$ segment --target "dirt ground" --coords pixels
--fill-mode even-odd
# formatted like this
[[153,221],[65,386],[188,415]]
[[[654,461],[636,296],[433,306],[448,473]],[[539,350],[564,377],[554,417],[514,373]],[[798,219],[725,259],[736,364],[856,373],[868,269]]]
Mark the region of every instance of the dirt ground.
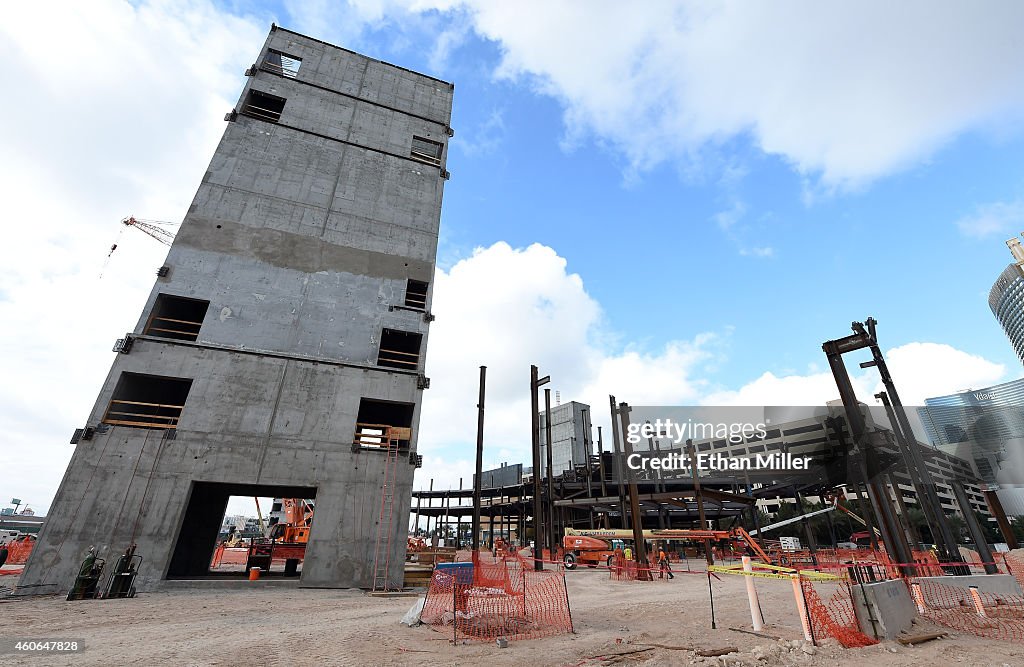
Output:
[[[713,583],[716,629],[711,628],[707,578],[702,574],[677,573],[676,579],[644,583],[610,581],[606,572],[583,569],[566,573],[575,634],[513,643],[503,650],[492,643],[450,644],[449,636],[425,626],[411,628],[398,624],[416,598],[372,598],[357,590],[320,590],[245,582],[214,584],[207,590],[141,594],[133,599],[70,602],[54,597],[0,599],[0,638],[16,637],[85,640],[85,652],[73,655],[0,655],[0,665],[183,665],[198,666],[283,665],[558,665],[595,666],[701,665],[714,666],[794,665],[801,666],[951,665],[1007,667],[1024,665],[1024,646],[958,634],[910,648],[891,641],[864,649],[844,649],[830,641],[814,648],[803,641],[789,581],[756,580],[768,632],[782,640],[759,637],[734,630],[751,630],[751,620],[742,577],[726,577]],[[738,651],[722,657],[700,657],[692,649],[719,649],[734,646]],[[921,625],[914,632],[935,629]]]

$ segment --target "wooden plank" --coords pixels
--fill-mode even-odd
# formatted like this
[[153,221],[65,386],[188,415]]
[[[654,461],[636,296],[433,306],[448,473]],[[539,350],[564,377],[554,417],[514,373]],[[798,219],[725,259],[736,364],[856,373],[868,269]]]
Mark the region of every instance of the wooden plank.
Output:
[[896,638],[899,643],[906,646],[912,646],[936,639],[942,638],[947,636],[948,632],[936,632],[918,635]]
[[104,419],[103,423],[114,425],[120,425],[157,428],[164,429],[176,429],[176,425],[161,424],[137,422],[133,421],[110,420]]
[[419,357],[419,353],[410,353],[392,350],[389,350],[381,348],[380,353],[403,355],[404,356]]
[[201,327],[202,322],[198,322],[182,320],[170,318],[162,317],[156,317],[153,319],[169,322],[192,325],[197,327]]
[[150,327],[145,333],[156,331],[166,332],[179,334],[189,336],[197,337],[198,331],[191,332],[165,328],[159,327]]
[[173,408],[183,409],[184,405],[157,404],[133,401],[129,401],[117,399],[112,399],[111,403],[127,404],[136,405],[141,405],[154,407]]

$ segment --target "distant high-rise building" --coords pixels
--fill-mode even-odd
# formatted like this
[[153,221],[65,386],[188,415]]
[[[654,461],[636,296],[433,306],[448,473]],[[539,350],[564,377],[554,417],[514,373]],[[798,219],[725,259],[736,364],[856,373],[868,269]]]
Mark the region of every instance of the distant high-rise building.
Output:
[[1014,348],[1018,357],[1024,363],[1024,248],[1016,237],[1005,241],[1016,261],[1007,266],[992,286],[989,295],[989,307],[999,322]]
[[918,409],[918,414],[930,440],[941,450],[971,462],[978,477],[993,488],[1008,515],[1024,515],[1024,378],[994,386],[926,399],[923,407]]
[[[577,465],[585,465],[590,438],[590,406],[575,401],[551,407],[552,467],[555,477]],[[547,473],[547,444],[545,411],[541,409],[539,425],[540,429],[541,459],[542,477]]]

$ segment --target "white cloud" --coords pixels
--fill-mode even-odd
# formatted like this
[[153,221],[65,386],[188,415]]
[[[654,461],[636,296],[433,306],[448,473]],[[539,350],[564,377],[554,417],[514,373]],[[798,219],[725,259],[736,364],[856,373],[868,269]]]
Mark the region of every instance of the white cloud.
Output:
[[1010,202],[993,202],[980,205],[975,208],[974,212],[959,219],[955,223],[961,233],[966,236],[983,239],[998,235],[1005,235],[1016,236],[1024,227],[1024,201],[1019,200]]
[[556,2],[545,0],[503,4],[481,0],[417,0],[406,7],[454,9],[470,14],[478,34],[499,44],[503,54],[498,76],[527,79],[537,90],[562,102],[570,144],[591,135],[613,143],[641,170],[665,160],[690,157],[704,145],[715,146],[735,136],[749,136],[764,152],[780,155],[802,173],[813,175],[827,188],[857,186],[920,161],[962,132],[976,130],[997,119],[1019,122],[1024,108],[1024,90],[1018,84],[1024,61],[1020,27],[1024,22],[1024,4],[1009,1],[988,3],[982,13],[969,3],[943,2],[778,3],[754,4],[734,0],[700,3]]
[[730,231],[742,218],[746,212],[746,206],[742,201],[734,200],[730,208],[720,211],[713,216],[713,219],[719,228],[724,231]]
[[[980,388],[999,383],[1005,377],[1007,370],[1004,366],[944,344],[925,342],[913,342],[892,348],[884,352],[888,368],[903,404],[907,406],[923,405],[925,399],[955,393],[968,388]],[[709,394],[701,402],[706,405],[745,405],[816,406],[840,398],[835,381],[830,371],[793,374],[780,377],[768,372],[735,390],[725,390]],[[854,355],[849,355],[845,360],[859,400],[869,405],[879,405],[873,395],[885,389],[875,369],[859,370]]]
[[[704,332],[690,340],[671,341],[653,352],[607,344],[611,339],[599,305],[587,293],[580,276],[566,272],[566,261],[552,249],[536,244],[521,250],[499,242],[436,274],[434,310],[438,317],[431,329],[426,370],[433,383],[424,396],[419,445],[425,460],[416,488],[426,488],[426,480],[435,479],[435,489],[445,481],[454,489],[462,476],[468,486],[473,469],[479,365],[488,366],[485,423],[485,469],[505,462],[530,464],[529,365],[538,364],[541,375],[550,375],[563,400],[577,400],[591,405],[593,424],[609,428],[608,394],[634,405],[715,405],[816,406],[839,397],[831,372],[818,372],[813,364],[808,374],[777,375],[767,372],[736,389],[714,389],[708,379],[723,336]],[[914,342],[890,348],[885,355],[904,405],[922,405],[925,398],[998,383],[1006,374],[1006,367],[944,344]],[[869,405],[878,405],[873,395],[883,389],[876,371],[859,369],[853,356],[846,359],[859,399]]]
[[[72,450],[66,439],[85,419],[111,361],[110,347],[117,333],[132,329],[166,249],[133,229],[125,231],[101,281],[98,275],[124,215],[180,221],[223,128],[222,114],[231,107],[270,21],[228,16],[206,1],[131,3],[109,1],[39,6],[11,4],[0,27],[0,65],[7,90],[18,90],[17,103],[0,105],[0,125],[7,128],[0,177],[6,189],[0,205],[4,242],[0,247],[0,373],[8,381],[0,385],[0,468],[19,483],[17,494],[41,510],[50,502]],[[565,400],[577,399],[594,406],[594,424],[608,424],[607,394],[637,405],[704,403],[710,392],[705,365],[717,359],[720,336],[705,333],[652,348],[617,344],[597,303],[554,250],[538,245],[516,250],[500,242],[438,272],[427,370],[434,382],[424,402],[421,441],[427,464],[416,484],[432,476],[454,487],[459,476],[469,480],[475,434],[478,365],[488,365],[487,465],[527,459],[529,436],[528,365],[537,363]],[[622,44],[611,39],[615,13],[593,19],[588,31],[563,30],[567,43],[585,54],[594,34],[608,36],[610,54],[594,59],[595,76],[612,71],[625,77],[589,91],[580,83],[561,89],[582,66],[577,54],[543,84],[550,93],[562,96],[581,127],[625,140],[628,135],[611,131],[625,118],[660,120],[639,82],[658,79],[636,52],[637,35],[651,36],[649,16],[641,13],[621,23]],[[906,386],[905,402],[928,387],[935,394],[994,381],[1002,368],[945,346],[929,349],[892,350],[892,366],[898,382],[917,368],[933,380]],[[783,389],[803,402],[815,396],[831,398],[823,380],[764,377],[734,393],[746,400],[784,396]],[[504,72],[534,71],[518,51],[531,45],[548,20],[517,27],[524,35],[502,42],[508,53]],[[551,19],[556,28],[579,18],[573,5],[555,5]],[[477,17],[485,33],[500,31],[497,3]],[[641,123],[637,157],[654,138]],[[652,36],[651,57],[664,56],[663,37]],[[364,14],[377,21],[386,12],[367,3]],[[553,52],[539,51],[536,71]],[[634,112],[629,95],[644,92]]]
[[[955,393],[970,388],[982,388],[996,384],[1005,379],[1007,371],[1005,366],[987,360],[980,356],[961,351],[949,345],[929,342],[913,342],[893,348],[886,353],[887,364],[902,401],[906,405],[923,405],[925,399]],[[882,390],[882,385],[878,382],[873,393]]]
[[504,139],[505,131],[504,115],[502,110],[494,109],[486,119],[475,128],[471,129],[467,132],[462,132],[452,141],[452,145],[457,147],[467,155],[485,155],[490,154],[500,147]]
[[456,263],[448,272],[438,269],[435,280],[433,309],[438,319],[431,325],[426,372],[432,383],[424,395],[419,446],[426,459],[417,483],[430,478],[454,481],[465,472],[448,469],[454,459],[473,460],[476,425],[479,365],[487,365],[485,436],[487,468],[504,461],[529,463],[530,426],[529,371],[532,363],[551,378],[552,404],[557,389],[563,401],[576,400],[591,404],[593,424],[608,424],[608,394],[613,393],[633,404],[675,404],[695,401],[704,382],[693,377],[702,363],[714,358],[715,335],[702,334],[689,341],[671,341],[656,351],[613,347],[599,305],[585,290],[580,276],[566,272],[566,261],[550,248],[537,244],[518,250],[501,241]]
[[[103,2],[17,3],[5,8],[5,20],[0,23],[0,65],[6,90],[18,92],[0,107],[0,126],[6,128],[0,178],[5,186],[0,206],[4,242],[0,246],[0,374],[6,381],[0,385],[0,469],[17,481],[18,494],[41,510],[49,504],[73,449],[67,442],[74,429],[83,425],[112,359],[110,349],[119,332],[132,330],[167,248],[134,229],[119,234],[119,220],[127,215],[173,221],[181,220],[222,131],[224,113],[232,107],[247,64],[253,62],[269,25],[221,13],[206,1],[129,3],[107,0]],[[118,247],[99,279],[110,245],[117,239]]]

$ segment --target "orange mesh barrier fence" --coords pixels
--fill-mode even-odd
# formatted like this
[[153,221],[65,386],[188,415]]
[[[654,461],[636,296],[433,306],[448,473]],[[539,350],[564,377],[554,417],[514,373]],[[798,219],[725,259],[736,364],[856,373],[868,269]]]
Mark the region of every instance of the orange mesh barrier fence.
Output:
[[[886,552],[867,549],[819,549],[813,554],[808,550],[785,552],[773,551],[772,556],[779,564],[799,569],[815,569],[827,572],[837,573],[852,566],[876,566],[876,573],[890,579],[903,578],[904,574],[901,570],[901,564],[890,558]],[[941,563],[934,551],[913,550],[911,563],[905,564],[914,567],[914,576],[944,576],[949,568],[967,568],[971,574],[985,574],[984,565],[976,556],[962,563],[957,562]],[[1013,570],[1013,561],[1005,562],[1001,555],[995,559],[995,564],[1001,572],[1009,572]],[[1021,569],[1024,577],[1024,560]]]
[[[634,559],[626,559],[622,554],[616,554],[611,557],[611,566],[609,567],[610,579],[618,581],[650,581],[657,578],[655,574],[660,572],[658,567],[647,566],[642,568]],[[660,578],[664,581],[668,581],[668,578],[664,576]]]
[[1024,642],[1024,597],[1015,595],[987,593],[976,589],[952,586],[932,581],[908,579],[911,595],[920,614],[939,624],[983,637],[1014,642]]
[[216,548],[213,555],[211,563],[210,568],[216,568],[220,566],[223,559],[226,547],[222,542]]
[[7,564],[25,564],[35,544],[35,540],[25,541],[13,542],[7,545],[8,553]]
[[441,632],[451,633],[453,640],[493,641],[498,638],[517,640],[530,639],[573,632],[571,616],[563,572],[557,570],[533,571],[531,560],[525,568],[517,558],[495,558],[490,553],[482,552],[466,561],[438,565],[433,573],[421,616],[422,622]]
[[834,582],[811,581],[803,579],[801,584],[814,638],[833,637],[846,648],[870,646],[879,643],[874,639],[860,631],[856,616],[850,590],[846,581]]
[[1024,558],[1021,558],[1012,553],[1003,553],[1002,557],[1004,569],[1015,578],[1020,586],[1024,589]]

